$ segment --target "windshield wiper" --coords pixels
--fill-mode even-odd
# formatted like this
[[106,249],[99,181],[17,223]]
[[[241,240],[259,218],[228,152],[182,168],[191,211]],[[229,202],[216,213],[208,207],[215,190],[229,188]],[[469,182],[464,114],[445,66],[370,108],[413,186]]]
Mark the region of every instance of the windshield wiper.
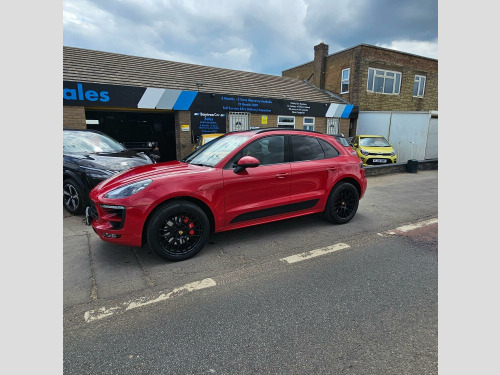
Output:
[[211,167],[211,165],[200,163],[188,163],[193,165],[200,166]]

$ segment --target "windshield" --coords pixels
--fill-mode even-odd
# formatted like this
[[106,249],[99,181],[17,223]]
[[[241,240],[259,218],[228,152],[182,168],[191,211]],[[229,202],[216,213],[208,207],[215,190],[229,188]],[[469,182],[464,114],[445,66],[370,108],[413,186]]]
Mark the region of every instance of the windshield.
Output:
[[217,138],[185,157],[182,161],[193,164],[213,167],[234,150],[250,138],[250,136],[236,135],[228,135]]
[[121,144],[111,138],[99,133],[80,131],[71,132],[63,131],[63,153],[76,153],[80,154],[93,153],[97,153],[101,152],[106,153],[114,153],[126,150]]
[[390,147],[390,145],[385,138],[381,137],[362,137],[364,138],[360,138],[360,146],[373,147]]

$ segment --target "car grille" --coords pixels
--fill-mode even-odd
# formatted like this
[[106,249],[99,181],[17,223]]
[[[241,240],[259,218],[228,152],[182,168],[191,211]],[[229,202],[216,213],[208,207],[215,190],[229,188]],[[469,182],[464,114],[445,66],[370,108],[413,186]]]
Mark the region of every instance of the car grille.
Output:
[[373,156],[392,156],[391,153],[371,153],[368,155]]

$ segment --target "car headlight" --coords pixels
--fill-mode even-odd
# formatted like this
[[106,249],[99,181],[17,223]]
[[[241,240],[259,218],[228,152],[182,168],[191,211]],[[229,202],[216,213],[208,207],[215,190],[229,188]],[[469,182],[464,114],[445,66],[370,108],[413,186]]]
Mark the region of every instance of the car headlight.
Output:
[[369,155],[369,152],[361,148],[359,149],[362,154],[366,156]]
[[105,194],[104,198],[115,199],[125,198],[135,194],[148,186],[152,183],[152,179],[148,179],[120,187],[112,190],[106,194]]
[[394,151],[393,150],[390,154],[390,156],[392,156],[396,155],[396,152]]

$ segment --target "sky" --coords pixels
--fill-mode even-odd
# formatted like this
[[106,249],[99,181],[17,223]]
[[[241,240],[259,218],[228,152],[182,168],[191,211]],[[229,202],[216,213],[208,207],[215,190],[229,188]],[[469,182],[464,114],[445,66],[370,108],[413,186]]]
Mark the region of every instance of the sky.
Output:
[[330,54],[364,43],[437,59],[438,55],[438,0],[215,0],[63,0],[63,45],[109,52],[268,74],[281,75],[282,71],[313,60],[314,46],[322,42],[328,45]]

